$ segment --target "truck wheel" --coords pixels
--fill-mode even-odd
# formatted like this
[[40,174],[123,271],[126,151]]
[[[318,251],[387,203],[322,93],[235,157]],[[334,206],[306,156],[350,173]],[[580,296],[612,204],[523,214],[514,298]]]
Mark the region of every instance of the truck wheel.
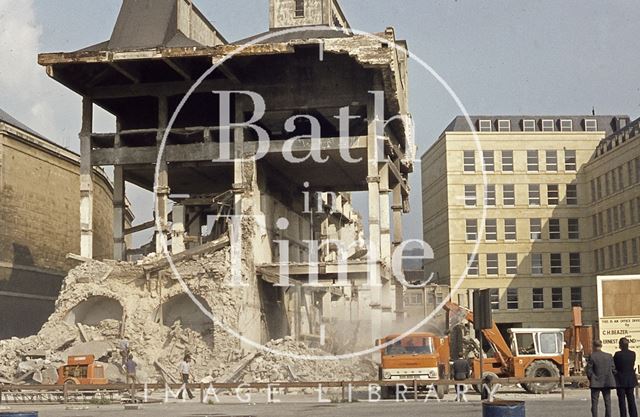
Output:
[[[524,375],[528,378],[537,378],[542,377],[559,378],[560,374],[559,370],[553,362],[544,360],[534,361],[526,370]],[[535,394],[545,394],[552,391],[558,387],[558,382],[538,382],[534,383],[521,384],[527,392]]]
[[[483,375],[483,380],[487,379],[494,380],[495,380],[499,379],[498,375],[492,372],[484,372]],[[482,392],[483,386],[484,385],[480,384],[478,385],[474,385],[472,386],[475,392],[481,394]]]

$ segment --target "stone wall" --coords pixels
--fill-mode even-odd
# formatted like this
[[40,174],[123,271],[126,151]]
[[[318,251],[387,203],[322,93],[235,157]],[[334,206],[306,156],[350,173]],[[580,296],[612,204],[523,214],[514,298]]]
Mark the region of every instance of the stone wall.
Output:
[[[63,277],[72,266],[65,258],[66,253],[79,253],[79,157],[56,145],[5,124],[0,125],[0,339],[13,336],[25,336],[37,331],[53,309],[53,303],[58,295]],[[105,176],[96,174],[94,197],[94,250],[97,258],[108,258],[112,256],[112,187]],[[30,317],[16,325],[12,317]]]

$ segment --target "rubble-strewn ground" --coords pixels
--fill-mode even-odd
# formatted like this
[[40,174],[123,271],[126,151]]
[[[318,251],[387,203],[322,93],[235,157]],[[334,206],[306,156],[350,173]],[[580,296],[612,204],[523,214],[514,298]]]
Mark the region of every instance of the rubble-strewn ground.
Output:
[[[138,377],[141,382],[172,381],[177,375],[177,366],[186,352],[191,353],[194,359],[193,371],[197,380],[219,381],[239,364],[247,353],[241,350],[237,339],[212,323],[210,329],[197,331],[179,321],[160,324],[160,303],[185,292],[179,282],[166,273],[160,282],[156,276],[146,277],[142,266],[158,259],[148,258],[137,263],[91,261],[80,265],[67,275],[54,313],[38,334],[29,338],[0,341],[0,383],[55,383],[57,367],[64,363],[68,355],[95,354],[96,358],[108,362],[107,377],[114,382],[123,381],[124,376],[120,368],[121,359],[117,349],[118,344],[123,338],[127,340],[138,366]],[[256,382],[298,380],[302,381],[367,379],[376,378],[376,369],[370,362],[361,360],[316,362],[300,360],[264,353],[256,356],[236,379],[247,382]],[[206,302],[215,316],[231,327],[237,326],[243,295],[238,290],[222,284],[229,269],[229,248],[218,251],[189,259],[179,264],[178,269],[186,284],[194,294]],[[77,306],[85,302],[89,303],[97,298],[118,301],[124,313],[124,332],[122,322],[114,318],[107,318],[93,325],[76,325]],[[320,350],[307,348],[304,344],[287,338],[271,342],[268,347],[301,355],[327,355]]]

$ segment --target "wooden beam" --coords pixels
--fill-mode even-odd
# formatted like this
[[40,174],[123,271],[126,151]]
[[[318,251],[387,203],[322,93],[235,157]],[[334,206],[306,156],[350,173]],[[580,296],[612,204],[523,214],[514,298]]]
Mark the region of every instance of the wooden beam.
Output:
[[108,64],[122,75],[129,79],[131,81],[135,84],[139,84],[140,82],[140,78],[135,75],[130,71],[126,69],[122,66],[119,64],[112,62]]
[[124,235],[128,235],[133,234],[154,227],[156,223],[155,220],[152,220],[139,225],[138,225],[125,229]]
[[[226,235],[216,240],[186,251],[176,255],[171,256],[172,263],[179,263],[193,257],[202,255],[206,253],[213,253],[229,245],[231,240]],[[143,266],[144,273],[149,274],[163,270],[169,267],[169,263],[166,257],[162,257],[161,259]]]
[[181,65],[169,58],[162,58],[163,61],[173,70],[183,78],[187,81],[192,81],[192,77],[187,69],[186,69]]

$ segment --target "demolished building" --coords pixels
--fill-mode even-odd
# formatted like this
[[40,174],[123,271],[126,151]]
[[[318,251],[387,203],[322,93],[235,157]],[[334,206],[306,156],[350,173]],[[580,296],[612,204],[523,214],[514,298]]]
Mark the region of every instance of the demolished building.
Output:
[[[133,339],[133,350],[160,373],[185,350],[199,349],[204,362],[225,365],[264,344],[290,347],[304,341],[337,353],[369,347],[403,315],[402,289],[391,276],[392,250],[402,243],[402,217],[408,210],[408,180],[415,151],[410,131],[407,92],[407,44],[396,39],[392,28],[374,36],[353,33],[336,0],[298,1],[271,0],[270,32],[230,44],[189,0],[124,0],[111,40],[76,52],[40,54],[39,61],[49,76],[83,96],[81,143],[81,256],[93,259],[95,193],[93,167],[114,167],[113,232],[113,260],[87,261],[65,279],[65,289],[47,326],[30,343],[41,342],[46,331],[72,336],[75,341]],[[133,183],[155,194],[154,222],[126,228],[124,219],[125,183]],[[114,134],[93,133],[93,105],[105,109],[117,118]],[[157,226],[153,242],[141,248],[128,247],[125,237],[134,233]],[[353,209],[352,193],[367,193],[368,211],[365,219]],[[258,122],[252,118],[258,113],[255,97],[247,92],[258,94],[267,105]],[[269,148],[257,159],[261,146],[258,129],[268,133]],[[224,121],[223,96],[231,100],[231,120]],[[68,347],[68,341],[61,341],[50,353],[60,356]],[[171,269],[164,247],[169,249],[177,270]],[[233,281],[230,271],[239,268],[239,281]],[[239,341],[225,327],[243,337]],[[311,137],[317,126],[320,137]],[[317,151],[321,158],[307,157]],[[200,303],[215,319],[199,308]]]

